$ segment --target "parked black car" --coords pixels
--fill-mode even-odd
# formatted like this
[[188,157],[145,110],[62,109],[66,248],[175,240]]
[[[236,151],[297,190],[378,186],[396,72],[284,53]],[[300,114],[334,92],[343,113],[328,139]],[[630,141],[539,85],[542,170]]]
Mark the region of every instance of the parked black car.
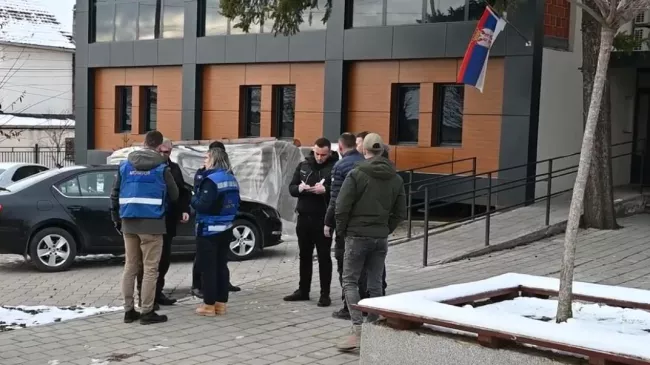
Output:
[[[114,228],[110,218],[109,203],[110,192],[118,169],[117,165],[76,166],[46,171],[15,183],[0,191],[0,253],[27,255],[39,270],[49,272],[63,271],[71,266],[76,256],[95,254],[124,254],[123,240]],[[244,260],[254,257],[265,247],[274,246],[281,242],[282,223],[278,212],[273,208],[258,202],[242,201],[240,212],[234,224],[234,238],[230,246],[230,260]],[[194,226],[194,212],[189,223],[179,225],[178,234],[173,243],[173,253],[193,253],[195,249]]]

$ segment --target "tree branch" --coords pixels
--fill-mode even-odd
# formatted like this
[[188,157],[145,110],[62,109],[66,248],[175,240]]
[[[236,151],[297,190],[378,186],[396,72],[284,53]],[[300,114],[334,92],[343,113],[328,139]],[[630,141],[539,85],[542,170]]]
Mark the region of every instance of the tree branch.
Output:
[[605,19],[594,10],[589,7],[583,3],[577,0],[567,0],[571,3],[580,8],[591,15],[597,21],[602,24],[606,24]]

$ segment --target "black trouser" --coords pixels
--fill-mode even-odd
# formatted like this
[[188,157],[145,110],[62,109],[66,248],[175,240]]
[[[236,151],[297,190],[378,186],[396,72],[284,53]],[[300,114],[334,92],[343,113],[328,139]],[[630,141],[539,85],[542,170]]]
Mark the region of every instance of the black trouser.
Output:
[[202,274],[203,286],[204,304],[213,305],[217,302],[224,303],[228,302],[229,286],[227,260],[229,245],[232,240],[232,231],[228,230],[218,234],[205,237],[197,237],[197,255]]
[[[337,269],[339,276],[339,281],[341,285],[342,289],[342,294],[343,308],[347,309],[347,305],[343,288],[342,278],[343,268],[343,263],[345,248],[345,242],[344,237],[336,235],[335,240],[335,256],[337,263]],[[367,287],[367,278],[365,270],[361,272],[361,276],[358,283],[359,287],[359,293],[361,299],[369,298],[369,295]],[[385,297],[387,285],[386,278],[386,270],[384,266],[384,270],[382,276],[383,284],[382,289],[382,296],[383,294]]]
[[310,292],[313,270],[313,257],[314,247],[316,250],[318,259],[321,294],[329,297],[332,277],[332,266],[331,251],[332,239],[324,236],[324,217],[320,216],[309,216],[299,215],[297,222],[296,231],[298,239],[300,263],[300,276],[299,289],[304,295]]
[[[198,265],[198,260],[197,255],[195,255],[193,264],[192,273],[192,289],[196,289],[200,291],[204,290],[203,289],[203,286],[201,268],[199,264]],[[230,272],[228,267],[225,268],[228,270],[228,276],[227,274],[228,279],[229,287],[231,286],[230,281]],[[198,242],[197,244],[197,254],[198,252]]]
[[[165,277],[169,270],[171,262],[171,249],[173,237],[174,236],[165,234],[163,237],[163,246],[160,260],[158,268],[158,276],[156,286],[156,300],[160,299],[165,283]],[[142,282],[142,276],[143,274],[141,270],[137,277],[137,282],[138,292],[141,292]]]

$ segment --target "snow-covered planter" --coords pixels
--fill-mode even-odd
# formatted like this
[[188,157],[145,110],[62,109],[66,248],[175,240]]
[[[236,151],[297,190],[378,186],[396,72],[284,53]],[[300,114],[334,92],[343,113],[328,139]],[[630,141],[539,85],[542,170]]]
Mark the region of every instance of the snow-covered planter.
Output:
[[612,365],[625,364],[650,364],[650,312],[650,291],[613,286],[574,282],[574,318],[565,323],[557,324],[554,319],[557,303],[558,279],[510,273],[479,281],[364,300],[357,306],[364,311],[382,315],[387,321],[363,326],[361,364],[381,365],[398,363],[402,365],[419,364],[493,364],[497,365],[574,364],[588,360],[590,364]]

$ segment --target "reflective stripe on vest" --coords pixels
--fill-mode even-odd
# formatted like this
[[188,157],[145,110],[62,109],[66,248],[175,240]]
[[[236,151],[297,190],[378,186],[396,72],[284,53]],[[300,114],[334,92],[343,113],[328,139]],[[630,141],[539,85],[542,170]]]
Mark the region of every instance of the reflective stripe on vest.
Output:
[[218,194],[222,198],[223,204],[220,211],[212,214],[197,214],[197,235],[206,236],[214,235],[225,231],[232,228],[232,223],[235,219],[239,208],[240,201],[239,190],[239,186],[234,176],[224,170],[218,170],[205,177],[213,182],[217,188]]
[[120,166],[120,193],[119,197],[120,217],[130,219],[160,219],[165,215],[166,207],[166,183],[164,177],[164,172],[167,165],[163,163],[147,171],[138,170],[128,161],[123,161]]

